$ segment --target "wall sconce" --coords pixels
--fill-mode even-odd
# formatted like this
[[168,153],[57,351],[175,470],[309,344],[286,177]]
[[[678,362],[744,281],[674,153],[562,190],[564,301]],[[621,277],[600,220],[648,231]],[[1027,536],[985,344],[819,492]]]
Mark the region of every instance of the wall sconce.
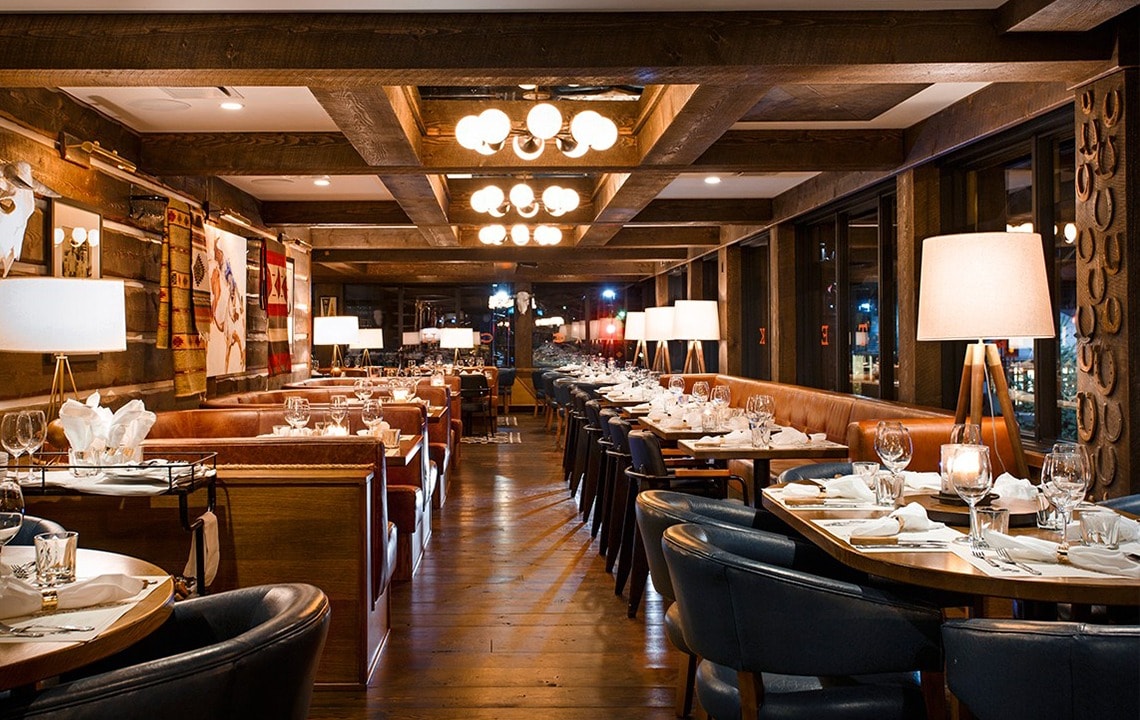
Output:
[[133,162],[122,157],[115,151],[102,147],[98,141],[84,141],[65,132],[61,132],[58,143],[60,152],[63,159],[86,168],[90,168],[90,162],[93,158],[128,173],[136,173],[137,167]]
[[215,221],[222,220],[249,228],[254,228],[253,222],[234,210],[213,206],[208,200],[202,204],[202,209],[206,216],[208,221]]

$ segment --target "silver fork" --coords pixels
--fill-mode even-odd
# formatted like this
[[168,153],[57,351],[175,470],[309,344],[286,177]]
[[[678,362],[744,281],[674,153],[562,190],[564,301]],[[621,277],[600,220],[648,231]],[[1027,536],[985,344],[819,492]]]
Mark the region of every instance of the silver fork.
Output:
[[35,562],[34,560],[21,565],[12,565],[11,568],[13,575],[17,578],[23,580],[27,579],[32,576],[33,572],[35,569]]
[[996,569],[1008,572],[1016,572],[1016,569],[1000,564],[988,556],[979,548],[972,549],[972,554],[976,557],[984,561],[988,564]]
[[1005,548],[997,548],[997,552],[999,557],[1002,561],[1019,568],[1034,575],[1041,576],[1042,572],[1026,564],[1013,559]]

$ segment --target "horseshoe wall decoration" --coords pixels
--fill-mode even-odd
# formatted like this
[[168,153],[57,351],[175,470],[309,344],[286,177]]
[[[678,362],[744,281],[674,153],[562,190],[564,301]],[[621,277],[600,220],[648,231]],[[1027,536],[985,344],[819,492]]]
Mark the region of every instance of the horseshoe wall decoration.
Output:
[[1105,235],[1103,244],[1101,250],[1101,263],[1105,270],[1110,275],[1115,275],[1119,273],[1123,262],[1123,251],[1121,243],[1120,233],[1109,233]]
[[1113,400],[1109,400],[1104,403],[1102,407],[1103,426],[1105,438],[1108,442],[1115,443],[1120,439],[1123,433],[1124,421],[1123,412],[1120,402]]
[[1097,426],[1097,407],[1096,400],[1090,393],[1081,392],[1077,393],[1077,416],[1078,436],[1082,442],[1088,443],[1095,437]]
[[1111,335],[1115,335],[1119,333],[1122,325],[1122,311],[1120,301],[1115,297],[1109,297],[1102,307],[1104,316],[1103,325],[1106,332]]

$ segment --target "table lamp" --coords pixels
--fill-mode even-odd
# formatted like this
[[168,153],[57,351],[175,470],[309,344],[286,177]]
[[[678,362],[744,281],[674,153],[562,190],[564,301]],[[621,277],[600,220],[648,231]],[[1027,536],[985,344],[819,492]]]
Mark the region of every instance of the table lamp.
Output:
[[917,340],[969,340],[977,342],[967,347],[956,411],[956,423],[964,423],[968,411],[971,423],[980,424],[982,413],[982,394],[987,370],[1004,419],[1020,477],[1028,477],[1028,469],[1003,367],[996,347],[984,339],[1031,338],[1051,338],[1056,335],[1041,235],[1029,233],[981,232],[931,237],[923,242],[917,327]]
[[371,368],[371,361],[369,353],[370,349],[384,349],[383,336],[383,330],[379,328],[360,328],[357,332],[355,340],[349,343],[349,349],[359,349],[363,350],[362,357],[362,364],[367,368]]
[[453,362],[458,365],[458,356],[461,349],[469,350],[474,347],[473,340],[473,330],[470,328],[443,328],[440,332],[439,341],[441,349],[454,349],[454,357]]
[[0,322],[0,350],[24,353],[54,353],[55,366],[49,400],[48,417],[53,419],[65,398],[65,383],[70,382],[73,397],[78,393],[67,354],[126,351],[125,282],[118,280],[23,277],[0,280],[0,306],[3,310],[3,318]]
[[637,368],[641,359],[648,368],[648,356],[645,333],[645,312],[628,312],[625,319],[625,339],[636,343],[632,365]]
[[703,340],[720,341],[718,303],[714,300],[677,300],[674,305],[673,339],[689,341],[683,372],[706,372],[702,344]]
[[339,345],[355,343],[360,321],[356,316],[324,316],[313,318],[313,345],[332,345],[331,372],[335,375],[340,375],[342,359]]
[[402,345],[407,346],[416,346],[420,344],[420,333],[416,331],[406,331],[402,333]]
[[671,373],[671,364],[668,351],[668,341],[673,339],[674,308],[670,306],[648,307],[645,312],[645,339],[656,343],[655,353],[651,369],[658,372]]

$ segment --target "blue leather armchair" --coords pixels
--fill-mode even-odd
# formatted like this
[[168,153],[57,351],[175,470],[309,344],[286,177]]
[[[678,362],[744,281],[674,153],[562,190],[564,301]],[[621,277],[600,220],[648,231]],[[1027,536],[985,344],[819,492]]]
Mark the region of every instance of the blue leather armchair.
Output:
[[8,544],[26,546],[33,545],[35,535],[50,532],[64,532],[65,528],[61,525],[53,521],[46,519],[28,515],[25,515],[22,522],[20,529],[17,533],[9,542]]

